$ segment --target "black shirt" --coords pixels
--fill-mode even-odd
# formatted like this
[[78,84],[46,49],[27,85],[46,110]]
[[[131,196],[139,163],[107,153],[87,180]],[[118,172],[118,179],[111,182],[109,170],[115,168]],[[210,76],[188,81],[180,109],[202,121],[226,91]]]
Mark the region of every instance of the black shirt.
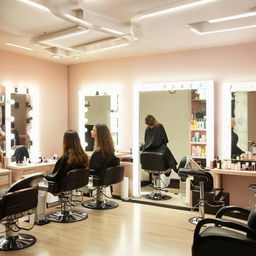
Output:
[[116,166],[120,164],[120,159],[115,156],[114,154],[108,155],[103,155],[103,152],[100,150],[95,150],[91,156],[90,159],[89,164],[89,168],[95,171],[91,174],[101,176],[104,170],[108,167]]
[[47,180],[56,182],[57,184],[65,174],[69,171],[75,169],[84,168],[88,167],[79,163],[75,163],[69,164],[67,162],[68,158],[66,157],[61,157],[56,163],[53,171],[52,174],[49,175],[45,177]]
[[176,173],[177,171],[176,167],[177,163],[177,162],[175,158],[168,147],[167,148],[168,138],[164,128],[162,124],[160,124],[152,128],[148,127],[147,127],[145,131],[145,135],[144,140],[145,138],[145,143],[142,151],[157,152],[163,153],[170,168],[172,168]]

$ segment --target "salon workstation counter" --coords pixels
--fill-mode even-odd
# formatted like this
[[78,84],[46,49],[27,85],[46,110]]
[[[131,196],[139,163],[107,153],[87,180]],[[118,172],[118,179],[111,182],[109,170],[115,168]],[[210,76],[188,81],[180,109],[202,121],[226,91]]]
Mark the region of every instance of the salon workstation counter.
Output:
[[11,171],[12,175],[12,183],[16,181],[21,179],[24,175],[40,172],[41,172],[45,175],[47,175],[51,173],[55,165],[56,161],[54,160],[48,160],[48,162],[46,163],[37,163],[21,165],[17,165],[16,163],[9,163],[11,164],[7,165],[7,169]]
[[214,187],[217,188],[223,188],[224,192],[228,192],[230,195],[230,205],[236,205],[246,207],[250,206],[249,205],[249,199],[250,193],[248,187],[251,184],[256,184],[256,171],[231,170],[229,169],[218,169],[214,168],[216,169],[212,169],[209,171],[213,174],[214,180]]

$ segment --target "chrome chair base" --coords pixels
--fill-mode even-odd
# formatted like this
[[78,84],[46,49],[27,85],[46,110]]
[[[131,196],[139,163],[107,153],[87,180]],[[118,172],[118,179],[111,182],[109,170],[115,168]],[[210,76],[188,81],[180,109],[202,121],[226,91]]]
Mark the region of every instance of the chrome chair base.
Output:
[[120,205],[119,204],[113,201],[107,200],[101,201],[93,200],[89,200],[84,202],[83,201],[82,206],[90,209],[95,209],[104,210],[116,208]]
[[199,224],[197,223],[203,219],[205,218],[202,217],[191,217],[190,219],[189,217],[189,221],[188,219],[189,223],[196,225]]
[[55,212],[50,214],[46,216],[46,219],[53,222],[65,223],[69,223],[76,222],[84,220],[88,217],[88,214],[83,212],[73,211],[66,211],[62,212]]
[[147,199],[154,200],[159,200],[157,201],[162,200],[167,200],[171,199],[171,196],[166,195],[159,193],[152,192],[151,194],[144,195],[143,197]]
[[36,239],[34,236],[27,234],[23,234],[21,233],[16,236],[12,237],[4,236],[0,236],[0,251],[7,251],[18,250],[26,248],[31,246],[36,243]]

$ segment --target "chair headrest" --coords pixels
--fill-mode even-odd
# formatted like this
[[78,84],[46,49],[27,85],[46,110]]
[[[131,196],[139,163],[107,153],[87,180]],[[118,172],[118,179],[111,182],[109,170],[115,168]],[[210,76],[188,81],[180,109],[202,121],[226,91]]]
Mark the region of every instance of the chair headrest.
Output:
[[197,177],[201,179],[202,181],[206,181],[208,180],[208,176],[206,171],[201,169],[185,168],[180,168],[178,172],[178,175],[182,178],[187,178],[189,176]]
[[23,179],[19,180],[16,182],[12,184],[8,191],[9,192],[13,192],[22,189],[30,187],[37,186],[39,182],[41,182],[43,180],[44,176],[42,173],[34,173],[32,174],[26,175]]

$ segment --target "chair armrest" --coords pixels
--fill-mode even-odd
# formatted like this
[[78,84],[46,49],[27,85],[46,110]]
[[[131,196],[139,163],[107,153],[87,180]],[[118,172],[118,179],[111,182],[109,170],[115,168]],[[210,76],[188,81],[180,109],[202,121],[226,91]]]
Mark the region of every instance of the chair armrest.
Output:
[[209,218],[205,218],[198,222],[194,232],[194,241],[196,241],[199,236],[200,231],[201,227],[205,225],[206,224],[215,224],[215,226],[218,226],[225,227],[239,231],[245,232],[248,236],[253,237],[255,237],[256,235],[256,230],[255,230],[251,228],[247,225],[236,221],[224,219],[215,218],[213,219]]
[[237,213],[243,216],[246,216],[247,219],[251,211],[249,209],[241,207],[235,206],[226,206],[224,207],[223,207],[217,212],[215,217],[218,218],[222,218],[222,216],[227,214],[228,213]]

